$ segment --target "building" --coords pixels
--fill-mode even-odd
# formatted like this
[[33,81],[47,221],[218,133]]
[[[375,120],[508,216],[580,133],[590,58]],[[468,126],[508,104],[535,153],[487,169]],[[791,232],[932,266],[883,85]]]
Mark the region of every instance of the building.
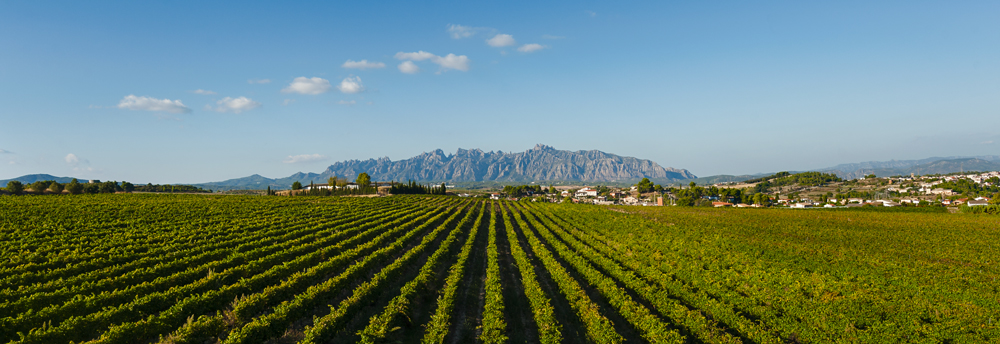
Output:
[[811,208],[813,204],[809,203],[796,203],[790,206],[793,208],[800,208],[798,209],[807,208]]
[[327,184],[310,184],[312,185],[307,185],[302,189],[306,190],[310,190],[314,188],[317,189],[334,189],[337,187],[335,186],[331,186]]
[[985,200],[971,200],[969,201],[968,201],[967,205],[971,207],[974,206],[985,206],[989,204],[989,201]]
[[490,195],[490,199],[493,200],[499,200],[500,198],[500,194],[495,193],[491,193]]
[[732,203],[726,202],[712,202],[713,207],[719,208],[720,207],[732,207],[733,205]]
[[588,187],[589,188],[584,188],[577,191],[575,194],[576,197],[596,197],[598,193],[597,189],[593,189]]

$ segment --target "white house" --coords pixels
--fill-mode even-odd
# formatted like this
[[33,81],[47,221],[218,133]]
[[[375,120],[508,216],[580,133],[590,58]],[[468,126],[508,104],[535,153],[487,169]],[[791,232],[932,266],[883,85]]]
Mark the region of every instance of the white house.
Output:
[[585,188],[578,190],[575,195],[577,197],[596,197],[598,193],[596,189],[588,188]]

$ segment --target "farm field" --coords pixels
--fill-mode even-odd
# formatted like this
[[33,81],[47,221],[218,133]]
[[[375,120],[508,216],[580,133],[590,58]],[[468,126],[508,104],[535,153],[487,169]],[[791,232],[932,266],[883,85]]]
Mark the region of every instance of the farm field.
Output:
[[1000,338],[1000,284],[996,281],[1000,239],[1000,216],[861,210],[724,209],[681,207],[623,207],[495,201],[439,196],[400,196],[373,198],[113,194],[99,195],[0,198],[0,343],[373,343],[377,342],[430,343],[614,343],[621,342],[716,343],[997,342]]

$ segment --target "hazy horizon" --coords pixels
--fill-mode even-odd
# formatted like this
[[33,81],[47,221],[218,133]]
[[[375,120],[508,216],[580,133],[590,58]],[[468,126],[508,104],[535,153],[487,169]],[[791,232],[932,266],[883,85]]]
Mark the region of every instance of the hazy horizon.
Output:
[[388,157],[395,161],[438,149],[453,154],[458,148],[521,153],[539,143],[563,150],[596,150],[648,160],[703,176],[817,169],[848,163],[999,154],[1000,33],[1000,2],[844,2],[817,4],[783,1],[762,3],[607,3],[600,2],[431,4],[418,6],[399,2],[370,4],[118,3],[0,3],[0,141],[0,179],[36,174],[159,183],[206,183],[258,174],[273,178],[300,172],[320,172],[335,161]]

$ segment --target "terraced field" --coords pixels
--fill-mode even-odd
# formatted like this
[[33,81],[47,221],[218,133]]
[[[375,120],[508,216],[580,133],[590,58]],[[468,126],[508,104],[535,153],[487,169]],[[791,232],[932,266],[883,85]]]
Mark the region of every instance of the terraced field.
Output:
[[173,195],[88,195],[68,197],[0,197],[0,343],[351,343],[356,342],[495,343],[669,342],[673,343],[986,342],[1000,341],[1000,284],[996,283],[1000,217],[985,215],[831,210],[807,211],[670,207],[606,207],[488,201],[438,196],[401,196],[370,198]]

